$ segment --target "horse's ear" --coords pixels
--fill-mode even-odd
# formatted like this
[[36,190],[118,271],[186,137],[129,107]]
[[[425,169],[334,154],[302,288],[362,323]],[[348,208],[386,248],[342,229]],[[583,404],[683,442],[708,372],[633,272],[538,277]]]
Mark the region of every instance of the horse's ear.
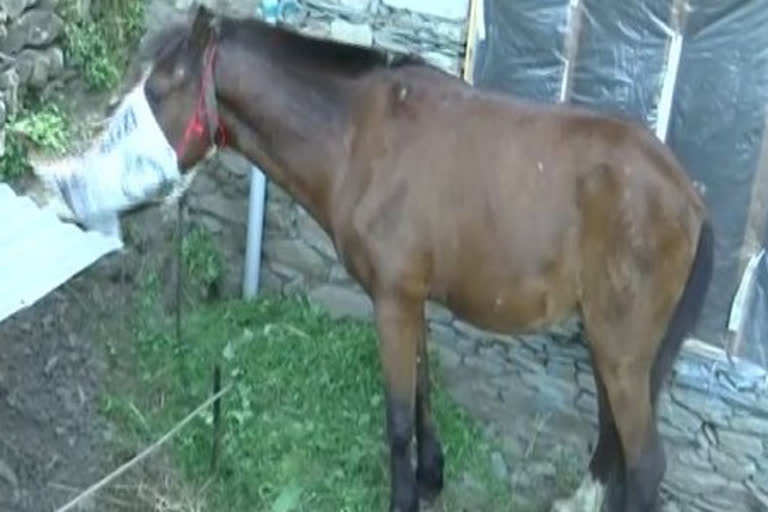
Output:
[[201,3],[196,10],[189,38],[190,49],[196,53],[202,54],[210,41],[215,34],[215,15],[213,11]]

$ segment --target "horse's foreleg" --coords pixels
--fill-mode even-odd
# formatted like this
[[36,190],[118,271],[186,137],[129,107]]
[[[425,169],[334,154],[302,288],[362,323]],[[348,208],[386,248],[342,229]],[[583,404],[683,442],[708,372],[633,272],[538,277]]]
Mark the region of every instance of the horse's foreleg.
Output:
[[385,380],[388,442],[390,447],[390,471],[391,483],[390,512],[417,512],[419,507],[416,479],[411,461],[411,443],[414,433],[417,378],[417,363],[420,340],[424,337],[424,324],[423,303],[407,300],[401,297],[388,295],[374,298],[376,323],[379,339],[380,354]]
[[419,346],[417,366],[416,413],[416,435],[418,446],[418,455],[417,478],[420,496],[428,500],[432,500],[439,494],[443,487],[444,456],[442,446],[438,437],[432,413],[430,393],[431,387],[428,354],[426,344],[426,336],[422,333],[419,342]]

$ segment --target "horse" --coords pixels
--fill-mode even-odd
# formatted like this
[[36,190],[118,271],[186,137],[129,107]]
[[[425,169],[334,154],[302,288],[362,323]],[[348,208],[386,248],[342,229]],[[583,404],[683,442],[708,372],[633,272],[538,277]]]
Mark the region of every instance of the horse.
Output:
[[409,53],[393,57],[381,50],[315,38],[279,24],[227,16],[201,6],[190,11],[190,19],[162,31],[147,46],[147,69],[143,85],[149,106],[177,156],[180,171],[187,174],[223,146],[254,162],[308,212],[332,240],[341,264],[371,299],[384,385],[389,466],[389,511],[416,512],[443,490],[445,456],[431,408],[425,306],[429,299],[445,306],[458,317],[479,328],[512,335],[546,331],[578,317],[596,381],[599,436],[583,480],[570,497],[553,500],[552,510],[645,512],[656,509],[667,463],[655,416],[659,392],[700,312],[712,276],[714,236],[707,206],[672,151],[641,124],[570,105],[535,104],[508,94],[481,90]]

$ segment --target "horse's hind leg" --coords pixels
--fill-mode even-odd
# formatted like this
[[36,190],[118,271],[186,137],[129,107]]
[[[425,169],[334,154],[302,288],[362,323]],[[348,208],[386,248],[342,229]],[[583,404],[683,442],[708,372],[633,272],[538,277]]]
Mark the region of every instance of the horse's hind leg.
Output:
[[609,280],[587,280],[592,285],[586,288],[582,307],[585,325],[595,371],[601,378],[619,438],[623,457],[625,494],[620,512],[650,512],[656,508],[659,488],[666,469],[666,460],[656,421],[656,405],[659,389],[665,373],[669,371],[685,335],[698,315],[703,296],[702,273],[706,276],[709,257],[705,251],[703,258],[697,255],[690,277],[681,297],[674,290],[681,290],[658,274],[630,278],[631,285],[616,291]]
[[[605,508],[610,511],[618,509],[623,501],[625,492],[624,481],[624,460],[619,435],[609,402],[604,382],[599,372],[595,371],[594,376],[596,384],[598,407],[599,431],[598,443],[593,453],[589,466],[589,473],[592,481],[600,484],[601,497],[605,499]],[[600,510],[600,502],[595,499],[596,511]]]
[[657,429],[650,393],[650,379],[652,363],[656,350],[648,350],[657,343],[633,334],[644,329],[633,328],[637,317],[633,317],[625,321],[613,321],[609,323],[602,319],[591,322],[585,318],[589,340],[594,355],[593,361],[596,371],[602,376],[608,403],[613,414],[623,456],[626,491],[624,498],[625,505],[616,512],[648,512],[654,510],[658,489],[665,471],[665,457]]
[[[592,290],[591,300],[583,305],[586,326],[596,372],[601,374],[621,444],[624,462],[624,479],[626,490],[622,512],[652,511],[657,505],[658,491],[666,469],[666,463],[662,442],[657,428],[656,407],[660,390],[664,380],[671,369],[685,337],[693,327],[701,312],[705,295],[712,276],[714,239],[711,225],[706,220],[702,227],[694,258],[681,292],[678,296],[672,279],[660,273],[635,282],[631,301],[624,300],[607,286]],[[664,270],[668,272],[686,268],[680,261],[669,260]]]
[[553,504],[551,512],[600,512],[603,506],[603,500],[607,501],[606,506],[607,510],[619,510],[623,501],[623,457],[619,437],[608,400],[604,384],[598,371],[594,371],[594,376],[596,385],[598,408],[599,432],[598,441],[590,461],[588,473],[572,496],[567,499],[556,500]]
[[422,335],[420,339],[417,366],[416,411],[416,434],[418,454],[417,480],[421,497],[429,501],[433,500],[443,488],[443,480],[444,458],[443,449],[438,437],[432,413],[430,393],[431,389],[428,354],[426,344],[426,336]]

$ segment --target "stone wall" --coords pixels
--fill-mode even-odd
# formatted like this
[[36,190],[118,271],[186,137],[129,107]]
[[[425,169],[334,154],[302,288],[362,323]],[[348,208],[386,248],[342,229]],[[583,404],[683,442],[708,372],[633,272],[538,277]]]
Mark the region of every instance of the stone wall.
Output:
[[[661,429],[668,447],[669,470],[664,487],[684,511],[763,510],[768,509],[768,375],[763,369],[741,362],[728,362],[720,352],[692,342],[684,350],[673,381],[660,404]],[[456,398],[475,414],[507,425],[510,439],[528,440],[530,423],[519,418],[548,417],[539,435],[559,444],[569,443],[585,457],[589,449],[583,439],[594,439],[596,424],[596,397],[590,364],[583,344],[554,336],[534,336],[515,339],[481,331],[459,320],[443,308],[430,303],[428,308],[431,348],[438,356],[446,384]],[[396,50],[416,51],[452,73],[460,73],[466,35],[467,0],[300,0],[288,14],[288,21],[308,33]],[[371,304],[337,261],[332,244],[314,221],[281,188],[269,183],[267,196],[262,283],[266,291],[286,292],[303,291],[336,314],[370,318]],[[207,226],[219,241],[228,263],[223,289],[230,295],[240,294],[245,244],[249,164],[236,155],[223,151],[219,167],[200,174],[189,194],[191,217]],[[256,13],[259,1],[220,0],[207,3],[236,14]],[[178,0],[176,7],[187,7],[190,0]],[[453,385],[471,379],[469,387]]]
[[64,21],[53,11],[58,1],[48,0],[0,0],[0,156],[5,155],[6,122],[19,111],[19,102],[26,90],[41,90],[52,80],[60,75],[64,69],[64,54],[60,45],[64,29]]

